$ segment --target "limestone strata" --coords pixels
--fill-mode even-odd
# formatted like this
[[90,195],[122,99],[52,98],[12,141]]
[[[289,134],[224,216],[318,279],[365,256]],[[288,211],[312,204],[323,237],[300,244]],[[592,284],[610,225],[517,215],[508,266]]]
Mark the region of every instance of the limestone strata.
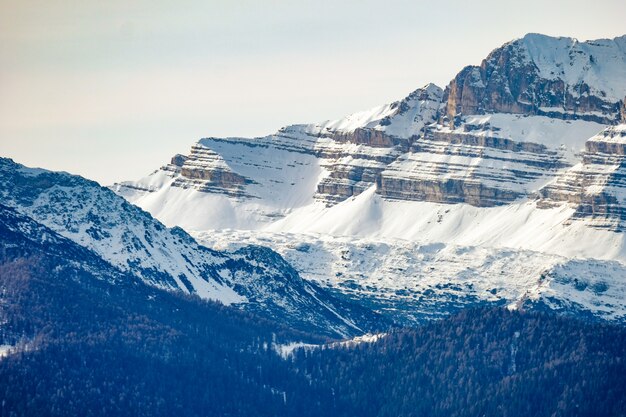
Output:
[[388,135],[384,132],[372,129],[366,129],[358,128],[351,132],[334,132],[328,136],[338,142],[360,144],[372,147],[380,147],[384,148],[391,147],[398,145],[406,145],[407,141]]
[[361,163],[368,160],[363,160],[357,165],[353,161],[343,164],[335,164],[329,163],[327,166],[329,170],[329,175],[321,180],[318,185],[316,198],[324,202],[328,205],[332,205],[342,201],[349,197],[358,195],[373,185],[384,168],[384,165],[375,163]]
[[220,193],[232,196],[246,196],[245,189],[245,185],[251,181],[238,173],[233,172],[221,156],[210,149],[200,144],[196,144],[192,146],[190,154],[187,156],[178,154],[173,157],[170,164],[162,168],[163,172],[168,172],[176,178],[171,186],[183,188],[193,188],[199,191],[206,192]]
[[593,227],[615,230],[623,230],[626,225],[626,125],[619,125],[608,129],[587,141],[581,163],[577,164],[539,192],[540,199],[539,203],[540,207],[550,207],[564,203],[568,203],[576,209],[573,219],[586,220]]
[[453,131],[442,126],[433,126],[425,130],[424,137],[414,142],[409,153],[402,156],[384,170],[377,182],[377,193],[387,198],[446,203],[465,203],[481,207],[485,207],[505,204],[527,195],[542,178],[551,176],[559,169],[568,165],[560,153],[549,149],[543,145],[525,142],[518,142],[511,139],[481,135],[471,131]]
[[[319,182],[316,199],[331,205],[357,195],[375,184],[381,172],[404,152],[408,151],[413,141],[421,135],[425,126],[436,120],[441,102],[443,91],[432,83],[423,88],[417,89],[404,99],[379,109],[349,116],[343,119],[314,126],[308,128],[309,134],[319,136],[322,140],[318,141],[313,152],[322,159],[321,164],[329,174]],[[361,127],[351,127],[355,121],[361,122]]]
[[481,182],[464,179],[445,178],[439,179],[422,179],[397,177],[382,175],[377,182],[377,192],[385,197],[402,200],[425,201],[454,204],[455,203],[464,203],[479,207],[488,207],[503,204],[519,198],[524,195],[513,191],[484,186]]

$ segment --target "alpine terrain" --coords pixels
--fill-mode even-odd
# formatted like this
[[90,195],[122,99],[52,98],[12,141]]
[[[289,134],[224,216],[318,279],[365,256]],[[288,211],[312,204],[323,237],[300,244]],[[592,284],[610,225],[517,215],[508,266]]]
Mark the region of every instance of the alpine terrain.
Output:
[[626,36],[582,42],[569,38],[529,34],[495,49],[480,64],[464,67],[444,89],[431,83],[392,103],[328,122],[284,127],[270,136],[254,138],[204,138],[193,144],[189,153],[176,155],[168,163],[143,179],[116,184],[110,188],[169,226],[182,227],[203,244],[214,249],[232,251],[250,244],[268,246],[278,252],[309,282],[314,282],[343,299],[350,299],[397,322],[411,324],[477,305],[505,305],[511,308],[546,308],[586,318],[625,322],[626,316]]
[[431,417],[526,416],[624,417],[626,406],[626,36],[588,41],[531,34],[495,49],[477,66],[464,67],[445,88],[432,84],[416,89],[401,100],[334,121],[288,126],[271,135],[254,138],[204,138],[143,179],[104,186],[81,176],[27,166],[0,156],[0,416],[104,416]]

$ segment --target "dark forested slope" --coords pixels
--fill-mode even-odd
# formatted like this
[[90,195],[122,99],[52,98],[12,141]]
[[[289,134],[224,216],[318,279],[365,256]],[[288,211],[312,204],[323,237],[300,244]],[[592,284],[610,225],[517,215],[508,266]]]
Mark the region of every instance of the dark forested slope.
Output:
[[626,415],[626,329],[613,325],[584,323],[574,319],[556,316],[552,313],[528,313],[512,312],[502,309],[478,309],[464,311],[452,317],[419,328],[396,331],[372,344],[362,344],[355,347],[309,352],[299,351],[295,359],[297,366],[311,378],[333,388],[339,403],[336,415],[359,416],[620,416]]

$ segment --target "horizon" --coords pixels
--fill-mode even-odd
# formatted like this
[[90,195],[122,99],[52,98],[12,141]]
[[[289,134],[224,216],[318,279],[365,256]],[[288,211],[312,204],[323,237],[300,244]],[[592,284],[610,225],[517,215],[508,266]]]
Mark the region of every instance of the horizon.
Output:
[[[93,3],[50,5],[43,2],[39,4],[1,4],[0,80],[4,93],[0,99],[1,155],[22,164],[75,173],[105,185],[141,178],[166,163],[175,153],[184,153],[202,136],[264,136],[290,124],[322,122],[404,98],[410,91],[432,82],[443,88],[465,66],[479,64],[494,48],[530,33],[575,38],[581,41],[622,36],[625,3],[611,0],[596,3],[591,10],[584,1],[560,1],[545,5],[533,0],[512,19],[505,3],[490,1],[471,6],[457,0],[441,3],[396,1],[383,5],[373,2],[302,2],[295,4],[276,1],[272,6],[285,8],[280,14],[249,0],[232,4],[190,2],[192,7],[178,7],[162,2],[148,9],[149,2],[101,4]],[[482,24],[491,24],[489,31],[468,30]],[[578,33],[562,33],[575,26]]]

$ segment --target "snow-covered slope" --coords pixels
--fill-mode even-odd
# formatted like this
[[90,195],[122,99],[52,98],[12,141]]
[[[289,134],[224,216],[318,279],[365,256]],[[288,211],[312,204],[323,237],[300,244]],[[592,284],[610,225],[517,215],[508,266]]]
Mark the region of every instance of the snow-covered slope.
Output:
[[[621,304],[613,301],[620,298],[624,263],[626,263],[623,126],[618,124],[626,119],[626,38],[580,42],[531,34],[495,49],[480,65],[465,67],[444,90],[430,84],[411,93],[407,98],[338,120],[309,125],[288,126],[265,138],[202,138],[187,155],[176,155],[170,163],[142,180],[117,184],[111,188],[168,224],[198,233],[208,245],[236,244],[238,239],[254,242],[262,235],[266,245],[273,245],[285,255],[280,236],[288,236],[290,242],[308,242],[310,235],[325,242],[329,239],[358,238],[363,245],[380,243],[403,247],[397,239],[409,242],[408,247],[420,248],[440,244],[471,255],[433,278],[427,288],[465,276],[462,268],[476,255],[484,267],[474,266],[474,280],[484,279],[484,285],[472,284],[484,292],[465,294],[467,303],[493,301],[496,299],[485,294],[494,284],[483,275],[495,273],[491,266],[510,263],[521,267],[511,268],[498,301],[517,303],[533,293],[540,277],[559,270],[559,276],[581,275],[591,271],[613,290],[580,297],[581,309],[608,318],[623,317]],[[300,272],[348,295],[350,268],[364,275],[378,276],[379,266],[360,270],[353,266],[337,271],[308,267],[296,257],[289,258]],[[366,282],[381,297],[399,290],[391,282],[421,282],[414,269],[388,270],[379,285]],[[557,286],[557,277],[534,299],[545,301],[550,298],[568,305],[566,287]],[[420,297],[411,305],[426,314],[433,304]],[[426,270],[441,260],[438,256],[423,266]],[[615,305],[613,313],[597,306]],[[307,253],[293,253],[308,260]]]
[[[63,274],[65,268],[73,270],[72,275],[78,270],[86,272],[94,278],[116,284],[122,280],[130,280],[131,284],[137,280],[132,276],[125,275],[88,249],[75,243],[10,207],[0,204],[0,260],[5,262],[20,259],[24,260],[34,256],[45,256],[53,258],[58,261],[53,274]],[[3,276],[3,280],[15,278]]]
[[580,259],[522,249],[495,248],[482,245],[475,246],[384,238],[344,236],[335,238],[326,234],[247,231],[213,231],[195,233],[196,239],[217,248],[230,250],[249,243],[271,245],[306,278],[363,303],[400,322],[412,324],[425,319],[439,317],[469,306],[488,304],[533,307],[537,305],[549,305],[564,312],[590,314],[610,320],[626,321],[626,264],[612,260]]
[[425,125],[433,122],[436,118],[440,107],[443,94],[443,90],[434,84],[430,84],[416,90],[402,100],[361,112],[353,114],[341,119],[322,123],[310,128],[309,132],[325,135],[331,135],[338,132],[343,133],[350,133],[360,129],[373,129],[398,138],[407,138],[419,134]]
[[201,297],[220,301],[227,304],[246,300],[235,292],[220,277],[214,267],[224,262],[223,256],[214,251],[201,247],[181,229],[167,229],[147,213],[137,208],[95,183],[72,175],[27,168],[7,159],[0,159],[0,191],[4,204],[9,205],[49,227],[56,232],[95,252],[108,262],[125,271],[132,271],[146,282],[164,289],[177,289],[197,294]]
[[299,328],[335,336],[357,334],[375,325],[377,317],[367,310],[335,299],[315,284],[305,281],[277,254],[269,249],[260,247],[244,247],[233,253],[218,252],[199,244],[181,228],[168,229],[149,214],[96,183],[74,175],[24,167],[8,159],[0,158],[0,196],[4,204],[33,219],[94,253],[123,272],[131,274],[151,285],[168,290],[181,291],[253,311]]
[[602,39],[585,42],[580,42],[575,39],[564,37],[555,38],[539,34],[528,34],[521,41],[527,53],[528,57],[536,66],[541,77],[550,80],[562,80],[567,86],[589,86],[588,95],[600,95],[616,102],[626,97],[626,73],[623,68],[626,63],[626,35],[612,39]]

